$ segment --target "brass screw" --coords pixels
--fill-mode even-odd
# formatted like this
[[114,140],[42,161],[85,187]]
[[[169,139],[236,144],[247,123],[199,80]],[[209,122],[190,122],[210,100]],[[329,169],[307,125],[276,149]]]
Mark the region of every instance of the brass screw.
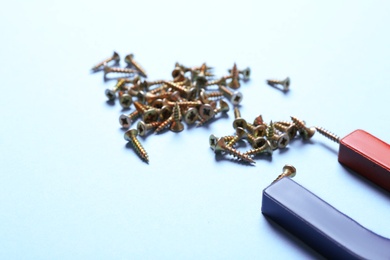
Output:
[[184,115],[184,119],[187,124],[194,124],[197,119],[199,114],[198,115],[198,111],[195,107],[191,107],[189,108],[188,108]]
[[[217,108],[213,110],[213,115],[204,117],[200,116],[200,120],[197,124],[197,126],[201,126],[212,118],[216,117],[214,116],[222,112],[225,113],[230,109],[228,104],[223,100],[220,100],[219,102],[220,106]],[[206,110],[210,109],[211,104],[207,104],[207,107],[206,105],[202,105],[199,110],[204,112],[202,112],[204,115],[205,113],[205,111],[204,111],[205,107],[207,108]]]
[[106,64],[111,61],[115,61],[115,63],[118,63],[120,61],[120,57],[118,53],[114,51],[113,55],[111,57],[104,60],[100,62],[94,66],[92,68],[93,71],[96,71],[100,69]]
[[205,85],[205,87],[216,85],[221,85],[225,86],[227,85],[226,78],[227,77],[223,77],[221,78],[216,80],[208,81]]
[[267,84],[273,87],[275,87],[276,85],[280,85],[284,88],[282,89],[285,93],[286,92],[289,90],[290,83],[290,79],[288,76],[286,79],[282,80],[274,80],[272,79],[266,80]]
[[[238,73],[242,75],[243,76],[243,80],[246,81],[248,81],[250,78],[251,71],[249,67],[245,68],[247,69],[242,70],[238,70]],[[231,72],[232,74],[232,70],[228,70],[230,74]]]
[[226,142],[224,138],[222,136],[217,142],[214,151],[216,152],[223,151],[238,158],[250,163],[255,163],[255,161],[248,156],[244,154],[241,153],[235,149],[226,145]]
[[209,98],[220,98],[224,96],[223,92],[217,91],[206,93],[204,89],[202,89],[200,90],[200,94],[199,96],[200,100],[204,103],[210,103]]
[[137,124],[138,135],[143,136],[145,136],[148,130],[155,128],[156,128],[162,123],[157,121],[146,124],[144,121],[139,121]]
[[170,130],[174,132],[179,132],[183,131],[184,127],[184,126],[181,122],[181,113],[180,109],[178,105],[178,102],[176,102],[175,106],[173,107],[172,118],[173,116],[173,121],[170,127]]
[[116,84],[115,85],[112,89],[106,89],[105,92],[106,97],[111,101],[115,99],[116,95],[116,93],[118,90],[123,88],[126,83],[126,79],[120,78],[122,79],[118,79]]
[[149,162],[149,160],[148,155],[143,147],[137,138],[138,132],[136,129],[132,129],[125,132],[124,137],[125,140],[131,142],[137,153],[141,158],[147,162]]
[[262,125],[258,125],[256,126],[247,122],[247,125],[246,129],[253,134],[254,137],[259,137],[266,136],[266,132],[267,126],[263,124]]
[[127,68],[122,68],[112,67],[104,66],[104,76],[107,77],[105,76],[109,73],[116,73],[129,74],[129,76],[132,76],[137,73],[136,72],[135,70]]
[[243,97],[242,93],[238,91],[235,91],[233,92],[226,87],[221,85],[219,85],[219,90],[226,96],[230,99],[230,101],[233,105],[237,105],[242,102]]
[[229,141],[226,145],[230,147],[231,147],[238,142],[238,141],[247,136],[247,134],[243,128],[239,127],[237,127],[236,130],[236,134],[235,134],[233,139]]
[[294,166],[290,165],[285,165],[283,168],[283,173],[280,174],[271,184],[275,183],[276,182],[285,177],[291,177],[291,178],[295,176],[296,174],[296,170]]
[[230,88],[237,89],[240,87],[239,78],[239,71],[238,71],[236,63],[234,63],[233,67],[230,71],[231,75],[231,81],[228,85]]
[[289,125],[285,125],[280,122],[276,122],[274,125],[274,127],[280,131],[287,133],[291,141],[296,136],[297,132],[297,128],[294,123],[293,123]]
[[263,125],[264,125],[264,123],[262,115],[259,115],[254,119],[253,124],[254,126]]
[[164,83],[168,85],[170,87],[182,93],[188,99],[192,98],[195,94],[196,93],[196,89],[194,88],[187,89],[175,83],[167,81],[164,81]]
[[264,153],[271,155],[273,154],[273,148],[270,142],[271,141],[265,140],[265,143],[261,146],[250,150],[244,153],[244,155],[248,155],[246,156],[252,155]]
[[241,118],[241,115],[238,107],[235,107],[234,110],[234,114],[235,120],[233,122],[233,128],[236,129],[238,127],[244,128],[244,130],[247,126],[247,123],[245,119]]
[[304,140],[308,140],[309,139],[315,134],[316,130],[316,128],[314,127],[310,127],[310,128],[305,126],[304,122],[295,117],[291,116],[291,118],[294,123],[297,127],[297,130],[298,128],[300,134]]
[[125,114],[120,115],[119,120],[119,122],[123,128],[129,128],[132,123],[133,123],[134,119],[135,119],[140,116],[140,114],[137,110],[127,115]]
[[154,133],[156,133],[156,134],[160,132],[164,129],[170,124],[174,121],[174,119],[172,115],[169,118],[162,122],[161,123],[155,130]]
[[159,116],[159,115],[156,109],[154,108],[149,108],[149,109],[144,105],[137,101],[133,103],[135,104],[134,105],[138,111],[142,114],[143,120],[144,121],[147,123],[149,123],[157,120]]
[[[214,152],[217,143],[220,138],[216,136],[213,134],[211,134],[209,138],[209,143],[210,147]],[[229,142],[236,137],[232,135],[228,136],[224,136],[225,142]]]
[[133,66],[139,73],[142,76],[146,78],[147,76],[146,72],[134,59],[134,55],[132,54],[128,54],[130,55],[125,56],[125,62],[129,65]]
[[321,127],[315,127],[318,132],[331,140],[337,143],[340,143],[340,137]]
[[128,94],[124,92],[120,91],[118,94],[119,98],[119,102],[122,107],[125,108],[129,108],[130,106],[133,102],[131,95]]

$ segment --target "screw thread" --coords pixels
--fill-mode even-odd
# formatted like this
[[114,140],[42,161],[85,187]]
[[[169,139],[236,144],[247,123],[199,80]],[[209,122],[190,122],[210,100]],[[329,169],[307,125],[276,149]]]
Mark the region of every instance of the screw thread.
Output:
[[117,61],[119,61],[120,57],[119,56],[116,52],[114,52],[112,57],[106,59],[100,62],[94,66],[93,66],[92,70],[97,70],[103,66],[107,63],[114,60]]
[[252,149],[244,153],[244,155],[250,156],[248,155],[254,155],[259,154],[265,152],[268,148],[266,144],[262,146],[254,149]]
[[161,132],[164,128],[165,128],[171,123],[174,121],[173,116],[170,116],[169,118],[164,121],[156,128],[154,132],[157,133]]
[[173,108],[173,113],[172,111],[174,121],[179,122],[177,121],[181,121],[182,116],[181,113],[180,108],[178,104],[178,102],[176,102]]
[[267,129],[267,136],[266,134],[267,139],[271,140],[274,136],[275,134],[274,129],[274,125],[272,121],[271,121]]
[[[231,147],[238,142],[241,138],[237,135],[235,135],[231,140],[227,142],[226,146]],[[226,139],[225,140],[226,142]]]
[[138,110],[135,110],[135,111],[129,114],[128,117],[129,118],[132,120],[133,120],[139,116],[140,116],[140,114]]
[[289,126],[284,125],[279,122],[275,122],[277,123],[274,123],[274,128],[278,130],[283,132],[287,132],[287,130]]
[[136,72],[135,70],[127,68],[123,68],[109,67],[105,67],[104,71],[106,72],[104,73],[116,73],[131,74],[135,74]]
[[222,92],[218,91],[214,91],[212,92],[206,93],[206,96],[209,98],[219,98],[223,97],[224,94]]
[[147,77],[146,71],[142,68],[142,66],[131,57],[130,57],[127,59],[128,63],[129,63],[145,77]]
[[187,92],[187,89],[175,83],[167,81],[164,81],[165,85],[166,84],[170,87],[178,91],[183,92]]
[[133,146],[140,157],[147,162],[149,162],[148,154],[147,153],[139,141],[133,133],[130,140],[133,145]]
[[291,116],[291,118],[293,122],[297,127],[300,131],[300,129],[304,129],[306,128],[305,123],[301,120],[298,119],[298,118]]
[[226,145],[223,147],[224,151],[233,156],[241,159],[250,163],[254,163],[256,162],[247,155],[240,152],[233,148]]
[[290,126],[295,123],[292,122],[284,121],[277,121],[276,123],[280,125],[289,126]]
[[138,101],[137,101],[133,102],[133,103],[136,109],[139,113],[144,114],[147,109],[143,104]]
[[340,143],[340,137],[339,137],[333,133],[332,133],[329,131],[321,127],[315,127],[318,132],[329,139],[337,143]]

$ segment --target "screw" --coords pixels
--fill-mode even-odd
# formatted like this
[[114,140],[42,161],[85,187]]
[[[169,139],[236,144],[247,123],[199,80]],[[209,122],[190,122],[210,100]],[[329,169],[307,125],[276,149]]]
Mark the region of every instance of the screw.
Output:
[[289,90],[290,83],[290,79],[288,76],[286,79],[282,80],[266,80],[267,84],[273,87],[275,87],[275,85],[281,85],[283,87],[283,91],[286,92]]
[[174,121],[174,119],[172,115],[164,121],[155,129],[154,133],[156,134],[163,130],[165,128]]
[[120,68],[104,66],[104,77],[106,77],[106,74],[111,73],[115,73],[130,74],[131,76],[135,74],[136,72],[135,70],[127,68]]
[[259,115],[254,119],[253,124],[254,126],[263,125],[264,125],[264,121],[263,120],[262,115]]
[[207,82],[205,86],[205,87],[210,86],[217,85],[221,85],[225,86],[227,85],[226,81],[226,77],[222,77],[222,78],[216,80],[210,81]]
[[195,107],[191,107],[185,112],[184,119],[187,124],[191,124],[195,123],[195,122],[197,119],[199,114],[197,109]]
[[157,120],[159,116],[159,115],[156,109],[154,108],[149,108],[149,109],[144,105],[137,101],[133,103],[135,104],[134,105],[138,111],[142,114],[143,120],[144,122],[149,123]]
[[125,108],[129,108],[130,106],[133,102],[131,95],[128,94],[124,92],[120,91],[118,94],[119,98],[119,102],[122,107]]
[[273,152],[273,148],[271,144],[268,140],[265,140],[265,143],[261,146],[257,148],[252,149],[244,153],[244,155],[250,156],[248,155],[254,155],[264,153],[270,154],[268,155],[272,156]]
[[252,133],[254,137],[257,137],[266,136],[266,125],[262,124],[263,125],[258,125],[256,126],[247,122],[247,126],[246,129]]
[[146,72],[134,59],[134,55],[132,54],[128,54],[130,55],[125,56],[125,62],[129,65],[133,66],[139,73],[142,76],[146,78],[147,76]]
[[276,182],[285,177],[291,177],[291,178],[295,176],[296,174],[296,170],[294,166],[290,165],[285,165],[283,168],[283,173],[280,174],[271,184],[275,183]]
[[167,81],[164,81],[164,83],[168,85],[170,87],[180,92],[185,95],[185,98],[190,99],[195,95],[196,91],[196,89],[194,88],[187,89],[175,83]]
[[273,123],[272,120],[267,128],[267,132],[266,136],[268,141],[269,139],[272,149],[274,150],[278,148],[277,140],[274,136],[274,134],[275,136]]
[[224,94],[222,92],[218,91],[217,91],[206,93],[204,89],[202,89],[201,88],[199,97],[202,102],[206,104],[210,102],[209,99],[210,98],[218,98],[223,97]]
[[308,140],[309,139],[315,134],[316,130],[316,128],[314,127],[309,127],[311,128],[306,127],[304,122],[296,118],[291,116],[291,118],[294,123],[299,131],[300,134],[304,140]]
[[114,52],[112,56],[112,57],[106,59],[100,62],[94,66],[92,68],[93,71],[96,71],[100,69],[106,64],[111,61],[115,61],[115,63],[118,63],[120,61],[120,57],[118,53],[114,51]]
[[235,107],[234,110],[234,114],[235,120],[233,122],[233,128],[236,129],[238,127],[244,128],[244,130],[247,126],[247,123],[245,119],[241,118],[241,115],[238,107]]
[[134,120],[135,119],[140,116],[140,113],[136,110],[128,115],[122,114],[119,118],[119,122],[123,128],[129,128],[132,123]]
[[[238,70],[238,73],[242,75],[243,75],[243,79],[244,81],[248,81],[250,78],[251,71],[249,67],[245,68],[247,69],[242,70]],[[229,73],[232,73],[232,70],[228,70]]]
[[233,91],[235,92],[230,91],[227,87],[220,85],[219,86],[219,90],[226,96],[230,99],[230,101],[233,105],[237,105],[242,101],[243,97],[242,93],[238,91]]
[[255,163],[255,161],[248,156],[244,154],[241,153],[235,149],[226,145],[226,140],[225,142],[224,136],[217,141],[214,152],[223,151],[227,153],[243,160],[250,163]]
[[115,95],[118,90],[122,88],[126,83],[126,79],[121,79],[123,78],[119,79],[118,79],[116,84],[115,85],[112,89],[106,89],[105,92],[106,97],[111,101],[115,99],[116,95]]
[[278,130],[287,133],[291,141],[296,136],[297,132],[297,128],[294,123],[293,123],[289,125],[285,125],[279,122],[278,122],[274,124],[274,127]]
[[231,147],[238,142],[238,141],[247,136],[245,130],[243,128],[239,127],[237,127],[236,130],[236,134],[235,134],[233,139],[229,141],[226,145],[230,147]]
[[173,121],[170,127],[170,130],[174,132],[179,132],[183,131],[184,127],[184,126],[181,122],[181,113],[180,109],[178,105],[178,102],[176,102],[175,106],[173,107],[172,118],[173,116]]
[[336,135],[321,127],[315,127],[318,132],[331,140],[337,143],[340,143],[340,137],[339,137]]
[[[197,124],[197,126],[201,126],[212,118],[216,117],[214,116],[222,112],[225,113],[230,109],[228,104],[223,100],[219,100],[219,102],[220,106],[218,108],[214,109],[213,110],[213,114],[211,117],[209,116],[204,117],[200,116],[200,120]],[[198,109],[201,111],[203,111],[203,115],[205,113],[204,109],[208,110],[210,105],[212,108],[212,103],[208,104],[207,105],[209,106],[203,105]]]
[[131,142],[137,153],[141,158],[147,162],[149,162],[149,160],[148,155],[143,147],[137,138],[138,132],[136,129],[132,129],[127,131],[126,131],[124,135],[124,139]]
[[141,136],[145,136],[148,130],[155,128],[156,128],[162,123],[157,121],[156,122],[152,122],[147,124],[143,121],[139,121],[137,125],[138,134]]
[[239,71],[238,71],[236,63],[234,63],[233,67],[230,71],[231,81],[228,85],[230,88],[237,89],[240,87],[239,78]]
[[[211,148],[214,152],[217,143],[219,139],[218,137],[213,134],[211,134],[209,138],[210,149]],[[229,135],[231,136],[224,136],[225,142],[229,142],[233,139],[234,139],[235,136]]]

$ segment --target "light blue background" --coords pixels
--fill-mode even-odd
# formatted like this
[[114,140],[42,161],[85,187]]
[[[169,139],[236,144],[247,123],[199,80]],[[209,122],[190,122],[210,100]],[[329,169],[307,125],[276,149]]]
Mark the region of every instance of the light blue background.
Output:
[[[1,129],[0,136],[0,259],[290,259],[315,258],[319,255],[264,217],[260,211],[262,191],[278,175],[285,164],[293,164],[298,170],[295,180],[376,233],[390,238],[390,217],[389,194],[350,172],[337,162],[338,145],[316,134],[308,144],[295,139],[286,152],[275,152],[271,160],[258,159],[255,166],[246,166],[227,159],[217,160],[207,144],[210,133],[220,136],[233,133],[233,113],[205,127],[188,129],[178,134],[168,132],[141,140],[150,157],[150,165],[143,163],[125,143],[117,118],[122,112],[119,105],[111,106],[105,102],[104,89],[112,87],[115,82],[104,83],[100,73],[90,75],[89,70],[95,63],[117,51],[123,56],[130,53],[145,67],[151,79],[168,79],[176,61],[193,67],[204,62],[216,68],[215,74],[222,77],[235,61],[240,68],[251,66],[253,79],[240,89],[244,95],[240,114],[250,121],[260,113],[267,120],[288,120],[290,115],[304,119],[308,125],[321,125],[343,137],[359,127],[390,143],[389,127],[390,5],[388,1],[192,1],[63,1],[9,1],[3,3],[0,12]],[[291,92],[285,94],[264,84],[266,78],[280,78],[291,77]]]

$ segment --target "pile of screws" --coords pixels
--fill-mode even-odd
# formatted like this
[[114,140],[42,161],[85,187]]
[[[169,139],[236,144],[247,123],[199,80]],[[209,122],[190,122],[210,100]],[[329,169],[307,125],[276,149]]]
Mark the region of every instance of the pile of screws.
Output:
[[[235,63],[229,71],[228,75],[215,79],[211,68],[204,63],[197,67],[189,67],[176,63],[169,80],[162,80],[148,81],[142,78],[147,78],[147,73],[134,59],[134,55],[130,54],[124,57],[127,66],[123,68],[119,67],[120,59],[119,54],[115,52],[112,56],[91,68],[93,72],[103,71],[105,81],[108,74],[117,73],[121,75],[112,89],[108,89],[104,92],[109,101],[119,100],[120,105],[124,108],[129,108],[133,104],[136,110],[129,114],[122,114],[119,118],[119,122],[122,128],[129,128],[139,118],[136,128],[125,131],[124,140],[131,142],[136,152],[144,161],[149,162],[148,155],[136,136],[147,136],[153,128],[155,133],[159,133],[169,128],[172,132],[180,132],[184,130],[183,118],[188,125],[194,124],[200,126],[215,120],[217,114],[226,113],[230,110],[229,105],[223,98],[227,98],[234,107],[234,115],[235,119],[233,123],[235,134],[219,138],[212,134],[209,138],[210,147],[216,153],[224,152],[238,158],[245,162],[254,163],[253,157],[259,154],[266,154],[271,155],[275,149],[284,149],[298,134],[305,140],[310,139],[316,131],[316,127],[306,127],[305,122],[295,117],[291,117],[292,122],[282,121],[272,122],[268,124],[263,121],[262,115],[257,116],[251,124],[241,117],[240,112],[237,106],[242,100],[243,95],[236,89],[240,88],[242,82],[248,82],[250,75],[250,69],[239,70]],[[288,92],[290,83],[288,76],[285,80],[266,80],[267,84],[276,88],[281,85],[283,92]],[[251,150],[242,153],[233,147],[241,140],[247,140],[251,146]]]
[[[189,125],[194,124],[200,126],[216,120],[218,115],[229,111],[229,106],[224,97],[234,106],[238,105],[242,100],[243,96],[238,90],[243,82],[247,82],[250,77],[250,69],[239,70],[235,63],[229,71],[228,75],[215,79],[211,68],[204,63],[197,67],[189,67],[176,63],[169,80],[161,80],[149,81],[142,79],[147,77],[146,71],[134,60],[134,54],[129,54],[124,59],[128,66],[123,68],[119,67],[120,59],[119,54],[115,52],[111,57],[99,63],[92,68],[93,72],[103,71],[105,81],[108,74],[118,73],[122,76],[117,78],[117,82],[112,89],[107,89],[105,93],[109,101],[119,100],[120,105],[124,108],[129,108],[133,104],[136,110],[129,114],[122,114],[119,118],[120,125],[124,128],[129,128],[139,118],[136,128],[125,131],[124,140],[131,142],[135,150],[144,161],[149,162],[148,155],[136,136],[146,136],[153,128],[155,133],[159,133],[168,128],[174,132],[180,132],[184,130],[183,120]],[[232,154],[237,154],[233,148],[225,148]]]

